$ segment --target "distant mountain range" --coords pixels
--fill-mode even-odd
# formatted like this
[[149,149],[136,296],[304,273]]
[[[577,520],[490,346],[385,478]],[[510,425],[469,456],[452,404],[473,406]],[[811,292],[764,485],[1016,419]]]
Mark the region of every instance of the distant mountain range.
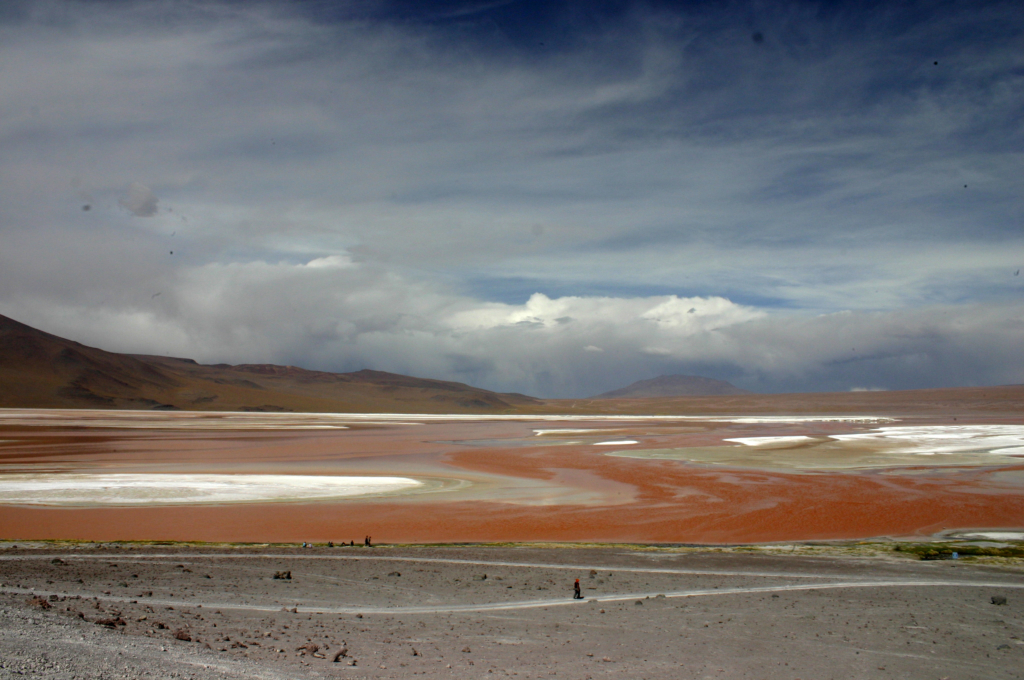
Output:
[[654,378],[635,382],[625,387],[598,395],[591,399],[645,398],[692,396],[720,396],[753,394],[749,391],[738,388],[728,382],[699,376],[677,375],[665,375]]
[[531,397],[513,393],[501,394],[459,383],[418,378],[372,370],[343,373],[331,373],[270,364],[202,365],[190,359],[112,353],[55,336],[0,315],[0,407],[220,410],[229,411],[493,413],[516,411],[544,403]]
[[455,382],[426,379],[370,370],[347,373],[332,373],[271,364],[201,365],[190,359],[112,353],[55,336],[0,315],[0,408],[176,409],[210,411],[250,411],[523,414],[774,414],[942,414],[951,416],[967,413],[1004,414],[1016,418],[1024,411],[1024,386],[941,388],[909,391],[796,394],[753,394],[723,381],[694,376],[661,376],[587,399],[542,400],[516,393],[497,393]]

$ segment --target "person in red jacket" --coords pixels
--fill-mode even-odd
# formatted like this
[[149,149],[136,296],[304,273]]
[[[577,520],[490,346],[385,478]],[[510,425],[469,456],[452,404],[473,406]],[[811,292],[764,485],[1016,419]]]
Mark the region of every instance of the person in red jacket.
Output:
[[577,578],[574,585],[574,599],[582,599],[581,589],[579,579]]

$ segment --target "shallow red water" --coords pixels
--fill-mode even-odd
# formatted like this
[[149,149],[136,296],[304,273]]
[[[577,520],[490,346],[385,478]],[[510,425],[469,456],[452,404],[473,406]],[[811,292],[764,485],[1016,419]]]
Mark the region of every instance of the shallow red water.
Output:
[[[1020,528],[1024,521],[1024,466],[917,469],[913,474],[893,474],[890,470],[796,473],[614,457],[592,443],[604,439],[637,438],[645,448],[717,445],[726,437],[846,432],[873,427],[843,423],[749,425],[714,423],[443,422],[414,425],[389,425],[330,431],[249,431],[68,429],[10,426],[0,429],[0,473],[27,470],[130,472],[199,472],[301,474],[381,474],[468,480],[474,483],[464,490],[420,496],[313,503],[260,503],[174,507],[0,507],[0,537],[11,539],[263,541],[360,541],[369,534],[378,542],[528,541],[599,541],[714,543],[763,542],[925,534],[961,528]],[[559,427],[609,427],[619,432],[535,438],[533,430]],[[566,439],[584,441],[574,445],[556,445]]]

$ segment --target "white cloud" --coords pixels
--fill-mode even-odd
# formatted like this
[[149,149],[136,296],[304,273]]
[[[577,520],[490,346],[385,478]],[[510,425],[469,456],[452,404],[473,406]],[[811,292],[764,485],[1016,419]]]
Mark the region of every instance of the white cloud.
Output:
[[589,297],[570,296],[553,299],[541,293],[534,293],[524,305],[491,303],[456,313],[450,320],[453,327],[479,330],[504,326],[529,325],[547,329],[561,329],[572,325],[574,329],[626,322],[642,326],[647,331],[670,330],[676,335],[681,336],[721,325],[729,325],[763,316],[763,312],[736,304],[723,298],[680,298],[674,295],[643,298]]
[[273,362],[341,372],[368,367],[421,376],[459,380],[498,390],[512,390],[544,396],[587,396],[663,373],[709,374],[755,390],[808,389],[848,390],[866,385],[897,387],[1024,382],[1019,339],[1024,331],[1024,305],[948,306],[908,311],[811,315],[802,312],[756,309],[721,298],[533,296],[523,305],[488,303],[400,276],[376,264],[350,264],[342,257],[343,267],[256,261],[204,264],[163,273],[157,299],[146,288],[132,303],[96,309],[90,301],[96,290],[66,296],[62,303],[37,296],[29,306],[6,305],[3,313],[51,332],[114,351],[183,355],[204,362]]
[[[589,37],[543,54],[475,41],[471,25],[420,24],[371,19],[319,21],[290,4],[129,3],[32,4],[20,20],[0,24],[0,137],[5,141],[0,160],[0,312],[73,339],[115,350],[175,354],[207,361],[275,361],[333,370],[371,367],[547,395],[585,395],[670,371],[712,374],[754,389],[837,389],[1024,382],[1020,276],[1022,176],[1019,170],[1019,14],[996,4],[951,16],[923,13],[910,30],[885,17],[841,32],[804,9],[789,6],[763,16],[764,44],[754,45],[730,11],[655,15],[638,5],[621,25],[591,28]],[[920,57],[942,46],[942,68]]]
[[312,268],[344,268],[352,266],[352,259],[346,254],[341,255],[332,255],[313,259],[306,263],[305,267]]

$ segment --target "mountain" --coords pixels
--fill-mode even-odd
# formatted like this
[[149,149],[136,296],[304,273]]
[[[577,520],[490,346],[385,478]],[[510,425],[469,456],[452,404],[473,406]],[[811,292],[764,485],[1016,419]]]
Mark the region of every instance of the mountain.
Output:
[[190,359],[112,353],[55,336],[0,315],[0,407],[217,410],[230,411],[494,413],[516,411],[543,403],[535,398],[513,393],[501,394],[454,382],[418,378],[367,369],[350,373],[332,373],[271,364],[201,365]]
[[329,412],[595,414],[619,415],[680,414],[690,415],[759,414],[923,415],[954,417],[972,413],[1017,418],[1024,409],[1024,386],[938,388],[906,391],[793,394],[752,394],[726,382],[693,376],[662,376],[588,399],[539,400],[519,394],[496,393],[459,383],[425,379],[371,370],[348,373],[330,373],[269,364],[201,365],[189,359],[111,353],[49,334],[0,315],[0,408],[4,407]]
[[680,396],[721,396],[747,394],[752,394],[748,391],[738,388],[725,381],[696,376],[676,375],[664,375],[656,378],[637,381],[625,387],[598,395],[591,398],[596,399],[673,397]]

